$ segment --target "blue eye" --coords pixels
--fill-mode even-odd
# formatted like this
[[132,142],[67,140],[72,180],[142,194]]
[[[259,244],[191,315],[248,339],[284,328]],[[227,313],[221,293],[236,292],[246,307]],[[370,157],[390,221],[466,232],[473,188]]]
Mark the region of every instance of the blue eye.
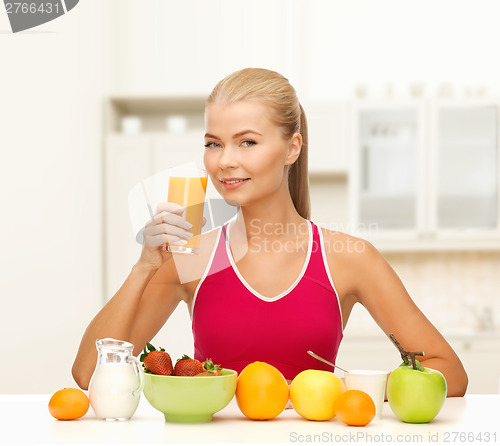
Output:
[[246,147],[249,147],[254,145],[257,144],[255,141],[251,140],[246,140],[242,142],[242,145]]
[[221,147],[220,144],[213,142],[209,143],[207,143],[203,146],[206,148],[210,148]]

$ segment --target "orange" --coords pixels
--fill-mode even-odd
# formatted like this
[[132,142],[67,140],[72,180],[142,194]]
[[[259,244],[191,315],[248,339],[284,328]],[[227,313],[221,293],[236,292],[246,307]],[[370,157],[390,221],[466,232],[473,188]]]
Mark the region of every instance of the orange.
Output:
[[64,388],[54,393],[49,402],[48,406],[50,414],[54,417],[60,420],[69,420],[79,418],[83,416],[87,413],[89,406],[89,400],[86,394],[79,389],[73,388]]
[[236,392],[236,397],[237,403],[241,411],[246,417],[257,420],[264,420],[273,418],[279,415],[284,409],[288,401],[289,395],[288,385],[282,373],[275,367],[267,363],[257,361],[246,366],[241,372],[238,378]]
[[310,369],[301,372],[293,379],[290,388],[290,399],[294,409],[298,414],[305,418],[310,420],[321,421],[329,420],[335,416],[334,404],[339,396],[345,392],[345,387],[341,379],[329,371]]
[[371,397],[365,392],[358,390],[348,390],[338,398],[335,405],[336,415],[338,419],[348,425],[357,426],[364,426],[371,422],[375,416],[376,410],[375,405]]

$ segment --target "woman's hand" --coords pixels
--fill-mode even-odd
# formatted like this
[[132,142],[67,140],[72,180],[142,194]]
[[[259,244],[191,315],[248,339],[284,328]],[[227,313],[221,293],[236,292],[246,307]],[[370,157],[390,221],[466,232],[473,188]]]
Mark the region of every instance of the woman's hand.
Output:
[[[158,204],[157,210],[153,218],[145,224],[144,235],[144,244],[138,264],[148,270],[157,270],[172,253],[165,250],[165,243],[173,245],[182,246],[186,244],[188,239],[194,235],[188,230],[192,227],[191,223],[187,222],[182,216],[184,209],[176,203],[167,202]],[[207,221],[205,218],[203,224]]]

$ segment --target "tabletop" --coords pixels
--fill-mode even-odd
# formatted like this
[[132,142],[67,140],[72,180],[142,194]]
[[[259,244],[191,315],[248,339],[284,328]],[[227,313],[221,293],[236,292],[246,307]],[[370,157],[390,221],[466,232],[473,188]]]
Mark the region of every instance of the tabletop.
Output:
[[447,398],[441,411],[432,422],[424,424],[410,424],[400,421],[392,412],[387,402],[384,403],[382,419],[363,427],[348,426],[336,419],[321,422],[305,420],[292,409],[286,410],[273,420],[261,421],[250,420],[242,415],[234,398],[226,408],[214,415],[212,423],[186,424],[165,422],[163,414],[154,409],[142,395],[137,413],[128,421],[109,422],[96,419],[91,407],[82,419],[67,421],[53,419],[48,410],[49,395],[0,395],[0,445],[27,444],[31,445],[60,444],[212,444],[235,443],[258,444],[322,443],[393,442],[428,442],[493,444],[500,442],[500,395],[467,395],[463,397]]

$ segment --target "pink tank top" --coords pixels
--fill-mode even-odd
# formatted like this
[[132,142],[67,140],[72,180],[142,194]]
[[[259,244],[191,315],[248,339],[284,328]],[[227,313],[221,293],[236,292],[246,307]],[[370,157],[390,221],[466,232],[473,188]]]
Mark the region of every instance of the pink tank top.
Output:
[[266,297],[253,290],[237,270],[229,246],[228,222],[220,230],[207,268],[195,291],[192,309],[192,329],[194,338],[195,358],[202,361],[209,357],[217,364],[240,372],[247,365],[255,361],[266,362],[278,368],[287,379],[292,379],[300,372],[307,369],[334,370],[330,367],[307,354],[308,349],[334,363],[343,334],[342,321],[339,299],[329,272],[325,254],[322,232],[314,223],[309,221],[309,244],[305,262],[297,280],[285,291],[274,297]]

